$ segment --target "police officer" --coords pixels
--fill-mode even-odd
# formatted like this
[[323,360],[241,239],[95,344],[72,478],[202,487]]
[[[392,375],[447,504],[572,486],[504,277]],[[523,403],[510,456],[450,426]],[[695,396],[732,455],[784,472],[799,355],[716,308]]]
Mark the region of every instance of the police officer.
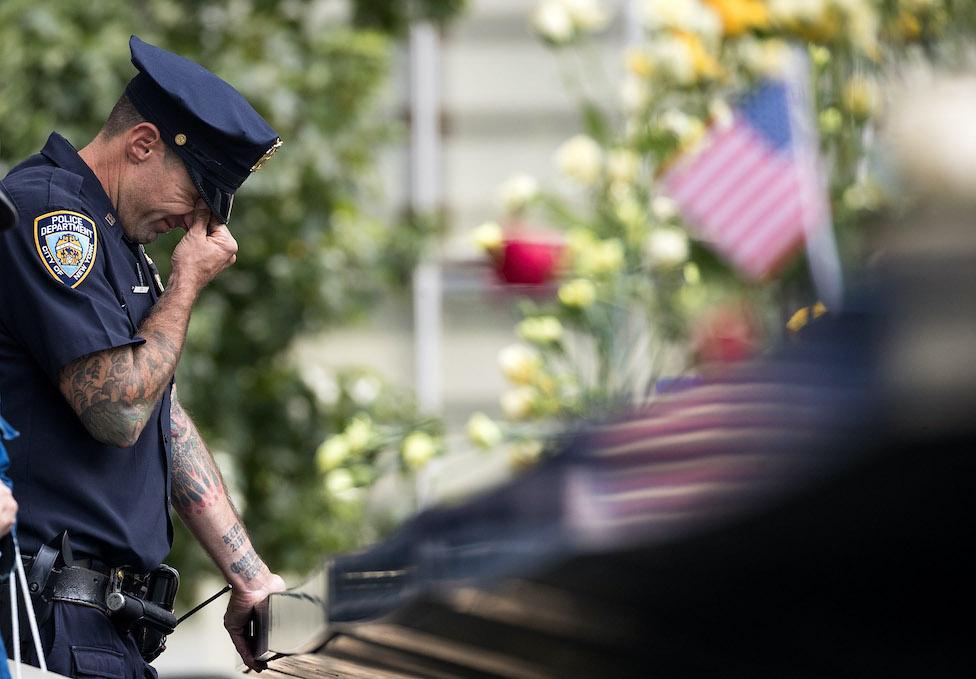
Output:
[[[219,471],[193,423],[179,403],[173,377],[184,342],[191,308],[201,289],[236,259],[237,244],[227,227],[235,190],[281,145],[277,134],[231,86],[195,63],[132,37],[129,46],[137,72],[96,138],[78,152],[64,137],[52,133],[42,151],[14,168],[3,182],[20,214],[17,226],[0,237],[0,393],[5,394],[4,413],[22,432],[9,446],[12,476],[21,506],[18,534],[31,582],[52,600],[41,631],[49,669],[71,676],[141,677],[152,670],[140,655],[133,637],[108,616],[104,590],[116,576],[135,579],[158,566],[172,545],[171,505],[234,587],[224,622],[239,653],[250,667],[260,669],[246,645],[244,629],[255,605],[285,585],[259,558],[228,496]],[[141,245],[175,228],[186,231],[174,251],[167,290],[154,283],[154,270]],[[62,568],[48,568],[52,544]],[[67,583],[67,572],[86,577]],[[66,530],[69,539],[51,542]]]

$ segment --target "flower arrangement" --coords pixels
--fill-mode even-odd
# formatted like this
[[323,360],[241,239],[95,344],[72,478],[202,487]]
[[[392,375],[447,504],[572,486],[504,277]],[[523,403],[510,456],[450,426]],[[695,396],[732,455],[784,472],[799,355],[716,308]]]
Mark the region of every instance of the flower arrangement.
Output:
[[[782,309],[813,303],[798,257],[776,279],[760,285],[745,282],[688,233],[673,201],[655,191],[656,178],[673,159],[696,144],[711,126],[731,118],[733,101],[765,76],[779,72],[791,46],[804,46],[809,58],[823,156],[829,177],[834,223],[846,260],[858,258],[861,247],[859,226],[884,207],[886,199],[869,165],[875,122],[884,110],[880,75],[894,63],[915,58],[936,59],[950,55],[976,22],[974,8],[953,0],[644,0],[636,4],[643,38],[622,52],[620,98],[615,106],[606,106],[587,91],[586,83],[575,83],[585,128],[557,148],[552,159],[571,191],[548,190],[533,177],[520,173],[500,187],[504,223],[537,224],[566,236],[556,294],[545,301],[536,296],[520,304],[524,318],[515,328],[521,342],[502,351],[498,363],[512,387],[500,397],[506,424],[493,423],[491,442],[550,437],[554,421],[594,415],[648,396],[659,376],[742,358],[760,350],[770,331],[783,331]],[[535,33],[563,59],[578,58],[592,35],[606,27],[611,19],[609,4],[593,0],[543,0],[530,17]],[[496,221],[475,228],[475,242],[493,257],[506,236]],[[468,426],[474,439],[489,427],[480,413]]]

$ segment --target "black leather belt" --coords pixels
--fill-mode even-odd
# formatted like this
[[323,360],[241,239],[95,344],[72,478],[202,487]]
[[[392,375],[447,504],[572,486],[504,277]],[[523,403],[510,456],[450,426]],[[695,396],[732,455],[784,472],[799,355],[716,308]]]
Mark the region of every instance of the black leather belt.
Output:
[[[86,560],[65,565],[51,569],[48,576],[42,581],[28,577],[28,585],[32,593],[40,593],[41,597],[50,601],[57,600],[92,607],[107,612],[106,597],[110,582],[112,569],[95,561]],[[31,573],[34,557],[23,557],[26,572]],[[80,565],[80,563],[86,563],[95,567],[91,568]]]
[[50,596],[51,600],[59,600],[92,607],[108,612],[105,601],[110,580],[109,576],[97,571],[74,565],[57,568],[51,575]]

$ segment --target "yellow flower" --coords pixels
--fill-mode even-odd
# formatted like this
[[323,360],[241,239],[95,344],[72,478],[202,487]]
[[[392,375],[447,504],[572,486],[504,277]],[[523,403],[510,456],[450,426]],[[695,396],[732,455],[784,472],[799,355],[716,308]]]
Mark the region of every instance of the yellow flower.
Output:
[[614,273],[622,268],[624,261],[624,247],[619,239],[614,238],[602,241],[598,245],[595,252],[594,265],[595,273],[599,274]]
[[763,0],[704,0],[721,18],[725,34],[731,36],[737,36],[749,30],[767,28],[769,21],[769,13]]
[[562,338],[563,328],[558,318],[551,316],[539,316],[527,318],[517,325],[517,332],[522,339],[535,344],[544,345],[557,342]]
[[789,332],[794,333],[798,332],[812,320],[820,317],[827,313],[827,309],[823,303],[818,301],[811,307],[803,307],[796,311],[787,322],[786,327]]
[[483,413],[479,412],[474,414],[469,418],[466,429],[469,439],[479,447],[486,449],[491,448],[499,443],[503,436],[502,430],[496,422]]
[[877,111],[880,101],[880,93],[874,80],[866,76],[858,74],[851,77],[844,88],[842,97],[845,108],[857,119],[864,120],[870,117]]
[[507,391],[503,393],[500,399],[500,403],[502,411],[506,417],[512,420],[519,420],[527,418],[533,412],[536,401],[536,390],[528,386],[522,386]]
[[593,304],[596,298],[596,287],[590,280],[586,279],[580,278],[568,282],[561,286],[558,292],[558,296],[561,302],[568,307],[577,308],[586,308]]
[[534,380],[541,366],[541,359],[536,349],[517,344],[513,344],[501,350],[499,354],[499,365],[504,376],[514,384],[529,384]]
[[349,448],[349,452],[353,454],[358,453],[366,449],[374,435],[372,421],[368,415],[360,415],[353,418],[344,431],[344,436]]
[[696,285],[701,282],[701,274],[698,265],[693,262],[688,262],[683,267],[682,272],[685,283],[691,286]]
[[843,124],[843,119],[842,115],[838,109],[834,107],[829,107],[820,113],[819,118],[819,125],[821,133],[827,136],[831,136],[837,134],[840,130]]
[[316,453],[316,461],[318,469],[323,472],[327,472],[337,467],[341,464],[349,457],[350,451],[348,442],[343,435],[335,435],[325,440],[319,447]]
[[434,439],[427,433],[420,431],[410,433],[403,441],[401,453],[404,462],[408,468],[415,470],[423,466],[432,458],[436,455],[437,449],[437,445]]
[[476,245],[487,252],[494,252],[502,248],[504,236],[502,229],[497,222],[489,221],[478,226],[473,232],[473,239]]
[[719,77],[722,72],[721,66],[706,49],[701,39],[695,34],[676,30],[675,37],[684,44],[690,55],[695,75],[698,79],[714,79]]
[[625,62],[627,70],[631,73],[642,78],[650,77],[653,72],[654,68],[653,64],[647,53],[639,49],[633,48],[629,48],[625,54]]

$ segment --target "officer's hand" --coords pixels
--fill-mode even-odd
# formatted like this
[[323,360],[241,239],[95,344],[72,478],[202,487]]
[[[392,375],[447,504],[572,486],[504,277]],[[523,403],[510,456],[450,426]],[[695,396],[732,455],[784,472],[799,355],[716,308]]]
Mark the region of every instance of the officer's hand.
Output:
[[254,607],[263,602],[271,593],[285,590],[286,586],[282,578],[275,574],[271,573],[265,569],[266,575],[261,582],[255,585],[255,589],[249,590],[234,588],[231,592],[231,598],[224,617],[224,625],[244,663],[251,669],[259,672],[267,667],[266,663],[255,659],[249,646],[246,634],[246,630]]
[[18,505],[13,496],[10,490],[5,483],[0,482],[0,537],[6,535],[11,529],[15,522],[18,509]]
[[171,259],[173,283],[177,281],[193,286],[195,290],[201,289],[217,275],[236,261],[237,243],[226,226],[213,218],[203,201],[199,201],[195,210],[184,220],[189,222],[186,226],[187,231],[174,250]]

